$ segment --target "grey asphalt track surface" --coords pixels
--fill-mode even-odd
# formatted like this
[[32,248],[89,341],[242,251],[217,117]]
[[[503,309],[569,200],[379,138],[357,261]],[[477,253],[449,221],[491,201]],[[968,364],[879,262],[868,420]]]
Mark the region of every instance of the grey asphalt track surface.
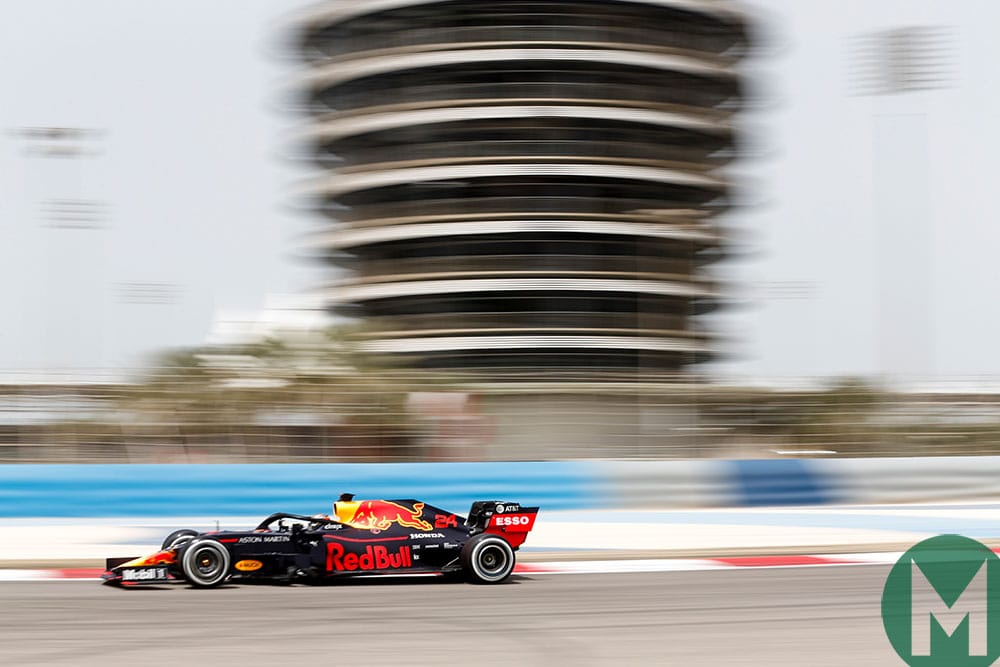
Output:
[[477,586],[433,580],[378,580],[318,587],[232,586],[209,591],[179,587],[121,590],[90,582],[0,582],[0,665],[211,665],[549,665],[735,665],[841,667],[904,665],[885,640],[880,617],[880,596],[888,566],[844,566],[783,569],[745,569],[647,574],[519,575],[500,586]]

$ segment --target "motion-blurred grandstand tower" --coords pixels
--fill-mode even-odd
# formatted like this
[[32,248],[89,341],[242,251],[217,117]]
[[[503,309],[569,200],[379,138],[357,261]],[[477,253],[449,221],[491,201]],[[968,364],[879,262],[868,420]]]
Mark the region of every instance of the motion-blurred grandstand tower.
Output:
[[732,116],[742,105],[737,64],[749,47],[744,16],[726,0],[341,0],[311,8],[296,24],[296,47],[309,68],[302,81],[312,115],[306,142],[329,173],[307,189],[331,223],[309,243],[325,260],[348,270],[348,277],[329,287],[330,308],[366,319],[369,351],[404,356],[409,363],[425,367],[499,372],[524,371],[552,377],[581,373],[672,374],[717,352],[711,336],[691,319],[716,307],[720,296],[703,269],[722,255],[723,240],[712,218],[726,209],[728,184],[721,170],[735,155]]

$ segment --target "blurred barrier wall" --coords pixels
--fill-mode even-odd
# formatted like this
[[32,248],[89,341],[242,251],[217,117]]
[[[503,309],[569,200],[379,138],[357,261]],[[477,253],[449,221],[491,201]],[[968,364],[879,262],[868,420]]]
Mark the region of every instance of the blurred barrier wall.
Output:
[[995,499],[1000,495],[1000,457],[935,457],[919,458],[816,460],[807,462],[810,470],[827,486],[833,499],[845,502],[862,503],[926,502]]
[[309,514],[329,512],[332,501],[344,491],[371,498],[415,498],[461,513],[475,500],[510,500],[540,506],[545,510],[636,509],[699,507],[888,503],[893,502],[979,500],[1000,495],[1000,457],[829,460],[671,461],[651,462],[605,461],[494,463],[312,464],[14,465],[0,466],[0,517],[214,517],[265,515],[278,510]]
[[734,487],[741,505],[750,506],[761,506],[799,504],[822,504],[835,500],[830,478],[823,475],[809,461],[785,459],[776,460],[754,460],[733,462]]
[[599,466],[585,462],[539,462],[535,463],[345,464],[256,464],[70,465],[0,465],[0,517],[88,517],[189,516],[194,517],[266,515],[279,510],[305,514],[330,513],[333,500],[346,491],[363,498],[415,498],[464,514],[473,500],[507,500],[559,509],[592,507],[599,489]]
[[717,461],[616,462],[603,465],[605,493],[612,500],[610,505],[624,508],[707,507],[728,506],[745,507],[790,505],[865,504],[983,500],[1000,496],[1000,457],[922,457],[918,458],[883,458],[806,460],[780,459]]

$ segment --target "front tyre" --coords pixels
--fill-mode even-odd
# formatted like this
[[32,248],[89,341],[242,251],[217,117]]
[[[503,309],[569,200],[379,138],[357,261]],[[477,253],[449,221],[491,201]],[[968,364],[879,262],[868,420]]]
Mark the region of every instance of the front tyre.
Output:
[[171,532],[163,541],[161,546],[161,550],[166,550],[179,548],[183,544],[200,534],[197,531],[189,529],[182,529]]
[[514,569],[515,559],[513,550],[509,543],[499,536],[487,534],[481,534],[474,537],[464,545],[461,554],[461,560],[466,577],[471,583],[486,584],[497,584],[508,578]]
[[230,555],[227,549],[217,541],[208,539],[202,539],[190,543],[185,550],[181,560],[181,566],[184,577],[191,585],[201,588],[208,588],[218,586],[226,580],[229,574],[230,564]]

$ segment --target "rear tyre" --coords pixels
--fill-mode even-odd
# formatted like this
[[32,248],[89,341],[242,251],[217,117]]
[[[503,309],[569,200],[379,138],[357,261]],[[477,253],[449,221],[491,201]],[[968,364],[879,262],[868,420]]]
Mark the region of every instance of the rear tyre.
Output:
[[161,550],[175,549],[200,534],[196,531],[191,529],[182,529],[174,531],[166,536],[161,545]]
[[513,550],[509,543],[499,536],[487,534],[481,534],[474,537],[464,545],[461,554],[461,560],[466,577],[470,582],[480,584],[497,584],[508,578],[514,569],[515,559]]
[[186,548],[181,559],[181,567],[185,579],[195,587],[206,588],[218,586],[228,578],[230,566],[230,555],[227,549],[217,541],[209,539],[202,539],[189,544]]

